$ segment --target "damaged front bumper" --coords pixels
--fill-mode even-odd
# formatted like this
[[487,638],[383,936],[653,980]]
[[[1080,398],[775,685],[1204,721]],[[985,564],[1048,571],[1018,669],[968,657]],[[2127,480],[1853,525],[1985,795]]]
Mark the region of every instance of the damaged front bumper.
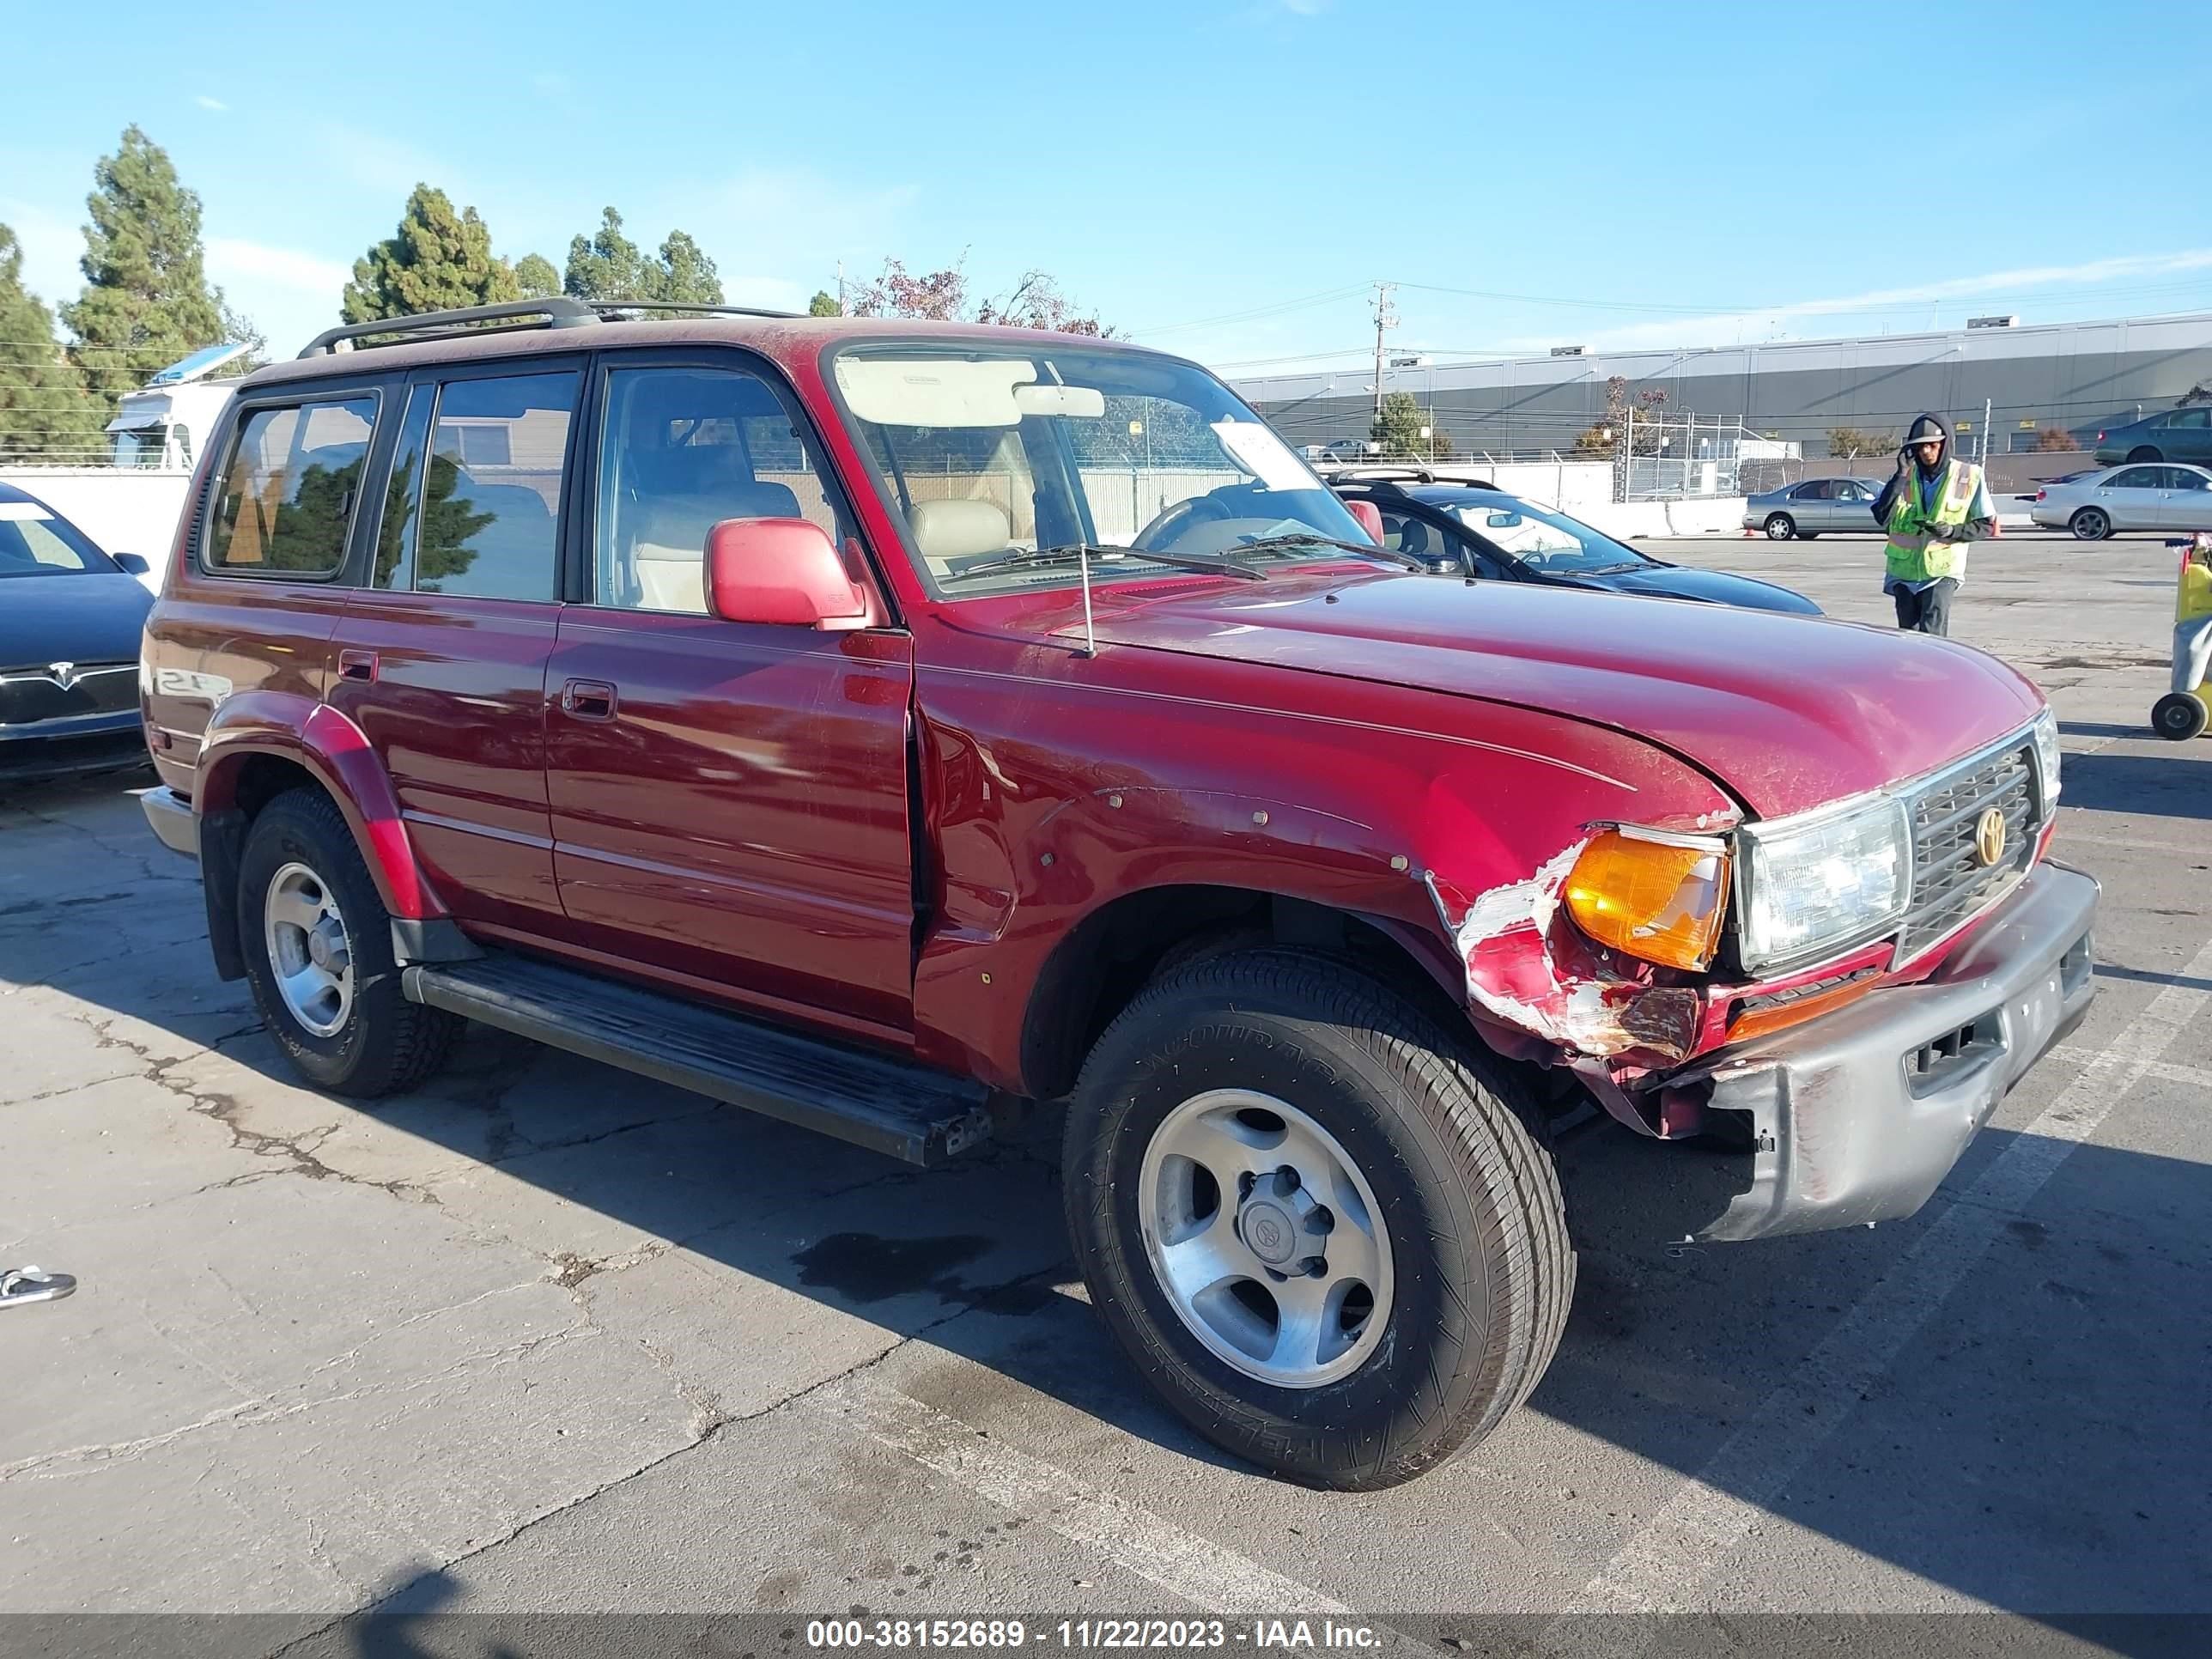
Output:
[[1926,981],[1877,991],[1842,1010],[1702,1063],[1667,1081],[1678,1085],[1711,1080],[1708,1108],[1747,1116],[1754,1140],[1749,1184],[1694,1232],[1701,1240],[1735,1241],[1835,1228],[1909,1216],[1927,1200],[2013,1085],[2082,1018],[2093,996],[2091,936],[2100,887],[2091,877],[2063,866],[2044,864],[1981,923],[1965,945]]

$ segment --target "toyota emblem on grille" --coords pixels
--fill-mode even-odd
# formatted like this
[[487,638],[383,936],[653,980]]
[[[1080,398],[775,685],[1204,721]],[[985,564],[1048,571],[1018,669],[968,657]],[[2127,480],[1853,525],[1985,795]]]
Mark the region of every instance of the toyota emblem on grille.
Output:
[[1978,862],[1984,867],[1995,866],[2004,854],[2007,841],[2007,825],[2005,817],[2001,809],[1992,805],[1981,814],[1977,824],[1974,844]]
[[76,683],[76,666],[73,662],[61,661],[48,665],[48,676],[64,691],[73,690]]

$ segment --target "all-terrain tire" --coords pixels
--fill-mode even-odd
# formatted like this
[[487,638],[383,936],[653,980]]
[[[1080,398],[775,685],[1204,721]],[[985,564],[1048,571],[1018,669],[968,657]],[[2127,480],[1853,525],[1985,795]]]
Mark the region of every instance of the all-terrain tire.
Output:
[[[335,804],[319,789],[304,787],[270,800],[250,825],[241,854],[237,912],[239,939],[252,995],[268,1028],[295,1068],[316,1086],[349,1097],[374,1098],[412,1089],[430,1076],[446,1059],[463,1024],[455,1015],[406,1000],[392,944],[390,920],[349,828]],[[341,1024],[325,1035],[312,1029],[295,1015],[280,990],[265,920],[273,882],[281,871],[304,866],[327,890],[343,921],[352,969],[350,1001]]]
[[[1070,1237],[1095,1308],[1139,1370],[1182,1417],[1217,1445],[1301,1484],[1351,1490],[1384,1488],[1413,1478],[1486,1435],[1534,1389],[1557,1347],[1571,1297],[1576,1266],[1556,1173],[1534,1132],[1539,1109],[1503,1066],[1385,986],[1344,963],[1273,947],[1206,957],[1163,973],[1134,999],[1095,1045],[1068,1105],[1062,1170]],[[1200,1339],[1155,1269],[1147,1239],[1142,1176],[1150,1139],[1186,1103],[1216,1090],[1248,1090],[1292,1105],[1334,1138],[1372,1188],[1395,1264],[1387,1321],[1369,1355],[1351,1374],[1315,1386],[1275,1387],[1231,1367]]]

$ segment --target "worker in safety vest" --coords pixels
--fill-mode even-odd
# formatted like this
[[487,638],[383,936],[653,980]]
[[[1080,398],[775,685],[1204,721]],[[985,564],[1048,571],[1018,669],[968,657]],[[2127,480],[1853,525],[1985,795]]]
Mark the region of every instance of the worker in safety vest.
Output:
[[1980,468],[1950,455],[1950,431],[1938,416],[1925,413],[1915,420],[1898,458],[1897,471],[1880,495],[1871,511],[1887,535],[1885,592],[1893,596],[1899,629],[1941,635],[1948,635],[1951,601],[1965,576],[1967,543],[1996,534],[1996,517]]

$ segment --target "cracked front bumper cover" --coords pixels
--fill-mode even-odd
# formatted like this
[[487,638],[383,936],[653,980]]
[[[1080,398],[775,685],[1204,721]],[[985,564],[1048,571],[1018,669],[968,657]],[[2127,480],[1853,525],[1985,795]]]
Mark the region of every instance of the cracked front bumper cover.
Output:
[[1875,992],[1845,1009],[1700,1066],[1677,1081],[1713,1080],[1709,1108],[1746,1114],[1755,1136],[1750,1184],[1696,1233],[1701,1240],[1735,1241],[1856,1225],[1911,1215],[1927,1200],[2013,1085],[2082,1018],[2094,994],[2090,942],[2100,887],[2088,875],[2048,863],[2036,869],[1929,981]]

